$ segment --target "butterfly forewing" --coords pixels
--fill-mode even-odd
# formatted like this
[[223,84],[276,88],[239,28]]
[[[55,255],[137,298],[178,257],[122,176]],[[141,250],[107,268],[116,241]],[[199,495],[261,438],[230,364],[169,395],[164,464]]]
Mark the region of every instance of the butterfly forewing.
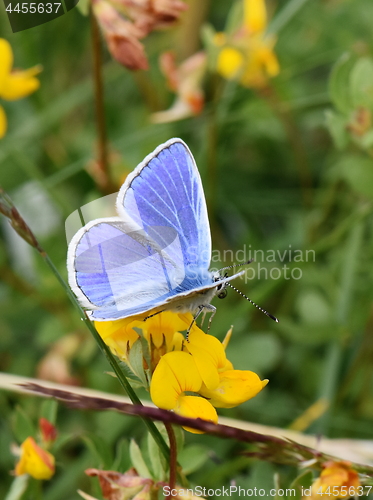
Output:
[[186,145],[178,139],[170,141],[159,148],[136,169],[129,181],[124,184],[118,197],[118,212],[122,218],[130,217],[141,227],[147,231],[147,226],[166,226],[172,228],[178,233],[182,251],[182,260],[178,265],[187,267],[193,270],[208,270],[211,256],[211,242],[210,231],[204,194],[199,173],[192,156]]

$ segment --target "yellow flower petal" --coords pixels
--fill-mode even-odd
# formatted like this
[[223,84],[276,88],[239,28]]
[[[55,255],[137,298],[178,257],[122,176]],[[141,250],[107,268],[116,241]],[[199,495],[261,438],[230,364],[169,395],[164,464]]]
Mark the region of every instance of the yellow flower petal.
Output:
[[2,106],[0,106],[0,140],[5,135],[7,128],[7,120],[5,112]]
[[127,335],[127,331],[132,331],[127,327],[133,322],[133,318],[125,318],[120,320],[112,321],[95,321],[94,324],[96,329],[102,338],[104,340],[114,334],[120,331]]
[[273,51],[269,50],[268,51],[265,56],[264,64],[268,75],[271,77],[277,76],[280,72],[280,68],[278,60],[276,56]]
[[248,59],[243,73],[240,80],[242,85],[249,87],[261,88],[267,86],[268,78],[276,76],[280,70],[279,64],[276,56],[272,48],[276,40],[272,38],[263,39],[257,37],[252,40],[250,52],[248,54]]
[[114,321],[109,321],[101,322],[95,321],[95,326],[98,332],[104,341],[119,358],[125,361],[127,357],[127,351],[133,344],[137,340],[139,336],[132,328],[134,324],[133,318],[125,318],[125,319]]
[[7,100],[15,100],[20,99],[29,95],[38,89],[40,85],[39,80],[35,76],[41,72],[41,66],[35,66],[35,67],[22,71],[14,71],[10,73],[3,83],[1,90],[1,97]]
[[7,78],[10,73],[13,63],[13,56],[11,47],[8,41],[4,39],[0,38],[0,96],[2,93],[2,89],[5,82]]
[[[182,396],[178,398],[177,405],[174,410],[177,414],[190,418],[199,418],[217,423],[218,419],[218,416],[215,409],[206,399],[196,396]],[[202,434],[204,432],[188,427],[184,427],[184,429],[190,432],[198,434]]]
[[184,341],[185,343],[185,338],[183,334],[179,332],[175,332],[172,341],[172,346],[173,350],[177,351],[181,351],[183,347]]
[[209,399],[210,403],[217,408],[230,408],[238,405],[256,396],[267,384],[268,380],[261,381],[258,375],[251,371],[233,370],[227,370],[220,374],[220,382],[218,386],[215,390],[209,390],[204,387],[199,391],[201,395]]
[[148,338],[151,334],[154,345],[159,348],[163,344],[165,339],[168,349],[172,349],[172,342],[175,332],[179,332],[187,330],[193,318],[189,321],[181,315],[173,313],[174,312],[165,311],[150,318],[143,322],[141,328]]
[[226,350],[230,341],[230,340],[232,336],[233,330],[233,326],[231,326],[231,327],[228,331],[222,343],[224,350]]
[[22,453],[20,460],[17,464],[15,470],[15,474],[18,475],[28,474],[36,479],[40,480],[44,479],[48,480],[54,475],[55,469],[54,465],[55,461],[54,457],[48,452],[38,446],[32,437],[28,437],[21,446]]
[[220,369],[224,369],[227,360],[223,346],[218,339],[205,333],[198,329],[191,332],[189,336],[189,342],[185,344],[186,349],[191,353],[205,385],[212,390],[219,384],[220,379],[218,371]]
[[150,317],[145,320],[149,313],[144,314],[113,321],[107,321],[95,322],[95,326],[100,335],[106,343],[118,357],[127,362],[128,351],[140,336],[134,328],[142,330],[142,334],[149,344],[151,356],[151,365],[149,368],[153,371],[159,360],[165,353],[177,350],[181,350],[185,339],[180,332],[188,329],[193,319],[192,315],[181,315],[170,312],[163,312]]
[[243,54],[238,50],[234,48],[230,47],[226,47],[221,50],[218,56],[217,65],[217,72],[222,76],[227,79],[233,79],[239,76],[239,74],[242,70],[244,62]]
[[220,374],[221,373],[228,370],[233,370],[234,368],[232,363],[227,359],[225,364],[224,369],[220,370]]
[[176,407],[178,399],[185,391],[196,392],[200,390],[202,384],[202,380],[192,356],[186,352],[176,351],[165,354],[160,360],[153,374],[151,382],[150,391],[151,398],[155,405],[161,408],[170,410]]
[[263,32],[267,26],[267,17],[265,1],[263,0],[244,0],[244,25],[251,35],[252,34]]

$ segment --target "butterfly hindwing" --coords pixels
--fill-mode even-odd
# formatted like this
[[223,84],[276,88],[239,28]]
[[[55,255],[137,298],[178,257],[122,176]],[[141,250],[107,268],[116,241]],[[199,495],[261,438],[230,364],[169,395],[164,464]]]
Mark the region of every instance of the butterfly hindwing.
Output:
[[123,317],[127,316],[129,311],[134,310],[138,313],[148,310],[167,299],[184,279],[184,270],[175,266],[172,260],[167,256],[167,248],[171,249],[172,253],[177,253],[178,237],[170,230],[167,235],[163,230],[166,248],[160,250],[158,245],[151,245],[141,240],[141,235],[133,233],[127,233],[120,219],[102,219],[86,226],[78,232],[70,246],[71,257],[74,263],[73,273],[70,273],[70,285],[81,300],[81,304],[93,310],[93,317],[105,319]]

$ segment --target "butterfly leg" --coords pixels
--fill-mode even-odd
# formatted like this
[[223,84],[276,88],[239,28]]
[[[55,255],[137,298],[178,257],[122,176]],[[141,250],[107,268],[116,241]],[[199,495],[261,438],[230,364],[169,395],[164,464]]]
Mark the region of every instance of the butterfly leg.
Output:
[[211,314],[208,325],[208,332],[209,332],[211,325],[212,319],[215,314],[216,310],[216,308],[210,304],[206,304],[208,305],[202,305],[198,307],[198,310],[193,319],[186,333],[186,339],[188,342],[188,337],[191,329],[193,325],[196,321],[202,312],[203,315],[202,324],[204,320],[207,313],[207,312],[211,312]]
[[214,316],[216,312],[216,308],[210,304],[208,304],[203,306],[203,316],[201,325],[203,325],[207,313],[210,312],[211,312],[211,316],[208,323],[208,332],[209,332],[211,325],[212,319]]
[[205,306],[202,305],[198,307],[198,311],[197,312],[193,318],[193,319],[186,333],[186,341],[188,341],[189,334],[191,329],[193,325],[196,321],[202,312]]
[[204,306],[204,313],[205,315],[208,311],[211,312],[210,319],[209,317],[207,332],[209,332],[211,327],[212,321],[213,318],[216,312],[216,308],[210,304]]
[[145,317],[143,321],[145,321],[165,311],[166,310],[162,310],[158,311],[146,317]]

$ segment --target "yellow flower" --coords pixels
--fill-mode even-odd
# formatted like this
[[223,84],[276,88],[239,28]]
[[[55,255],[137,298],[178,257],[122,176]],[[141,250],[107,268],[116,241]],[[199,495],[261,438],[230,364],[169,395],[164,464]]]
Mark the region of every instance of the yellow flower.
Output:
[[265,34],[267,23],[267,17],[265,4],[264,0],[243,0],[243,7],[244,13],[243,20],[243,24],[235,34],[229,38],[223,33],[217,33],[214,40],[216,45],[221,48],[217,61],[217,72],[227,79],[238,79],[242,85],[248,87],[261,88],[266,86],[269,77],[273,77],[277,75],[280,69],[278,61],[273,49],[276,42],[275,37]]
[[193,319],[191,315],[179,315],[167,311],[144,320],[149,314],[144,314],[114,321],[95,322],[95,327],[104,341],[120,359],[128,364],[129,362],[129,352],[133,345],[140,336],[133,328],[137,328],[141,330],[149,345],[151,361],[150,371],[154,370],[161,356],[166,353],[173,350],[181,350],[184,339],[184,336],[179,332],[187,330]]
[[[13,62],[13,54],[10,44],[4,39],[0,38],[0,98],[10,101],[20,99],[29,95],[38,89],[40,85],[39,81],[35,76],[42,70],[39,65],[24,71],[16,70],[12,70]],[[5,135],[7,127],[7,121],[4,109],[0,105],[0,139]]]
[[[267,384],[267,380],[261,381],[257,374],[249,371],[234,370],[232,364],[226,357],[224,346],[218,339],[202,332],[199,328],[195,327],[190,331],[189,342],[183,343],[183,351],[176,351],[165,354],[160,360],[153,374],[150,387],[151,400],[160,408],[172,410],[181,415],[192,418],[200,418],[217,423],[217,415],[214,407],[231,407],[236,406],[253,397]],[[198,432],[188,428],[192,432]]]
[[357,472],[351,468],[351,464],[346,461],[330,461],[323,464],[324,468],[320,475],[312,485],[311,496],[303,497],[311,500],[331,498],[346,498],[352,496],[349,492],[349,488],[353,488],[355,492],[360,485],[360,481]]
[[28,474],[36,479],[43,480],[48,480],[55,474],[55,461],[54,456],[37,445],[35,441],[32,437],[28,437],[21,445],[21,457],[15,468],[15,474],[18,475]]
[[[177,314],[167,311],[145,319],[148,314],[144,314],[114,321],[95,322],[96,327],[103,340],[120,359],[126,363],[147,389],[150,383],[150,393],[152,401],[160,408],[169,410],[186,417],[208,420],[216,423],[218,419],[215,408],[222,407],[228,408],[236,406],[253,397],[264,388],[268,381],[261,381],[258,375],[250,371],[234,370],[232,363],[227,359],[225,350],[231,334],[231,329],[222,343],[216,338],[203,332],[195,323],[190,327],[194,317],[190,314]],[[141,337],[146,341],[147,347],[140,352],[133,346]],[[181,332],[190,329],[189,337],[188,342]],[[135,359],[132,363],[133,357],[132,349],[135,349]],[[201,433],[188,428],[192,432]]]
[[[180,415],[191,418],[200,418],[217,423],[218,417],[215,409],[207,400],[197,396],[184,394],[187,392],[198,393],[202,386],[203,381],[196,364],[192,356],[185,352],[174,352],[166,353],[161,359],[153,375],[150,388],[150,392],[152,400],[159,408],[171,410]],[[201,432],[187,428],[190,432],[199,433]]]
[[217,408],[230,408],[238,405],[256,396],[267,384],[268,380],[261,381],[258,375],[252,371],[234,370],[232,364],[226,357],[224,346],[214,337],[195,330],[190,335],[190,340],[185,347],[192,354],[195,361],[202,376],[204,382],[199,392],[203,397],[207,398],[212,405]]

